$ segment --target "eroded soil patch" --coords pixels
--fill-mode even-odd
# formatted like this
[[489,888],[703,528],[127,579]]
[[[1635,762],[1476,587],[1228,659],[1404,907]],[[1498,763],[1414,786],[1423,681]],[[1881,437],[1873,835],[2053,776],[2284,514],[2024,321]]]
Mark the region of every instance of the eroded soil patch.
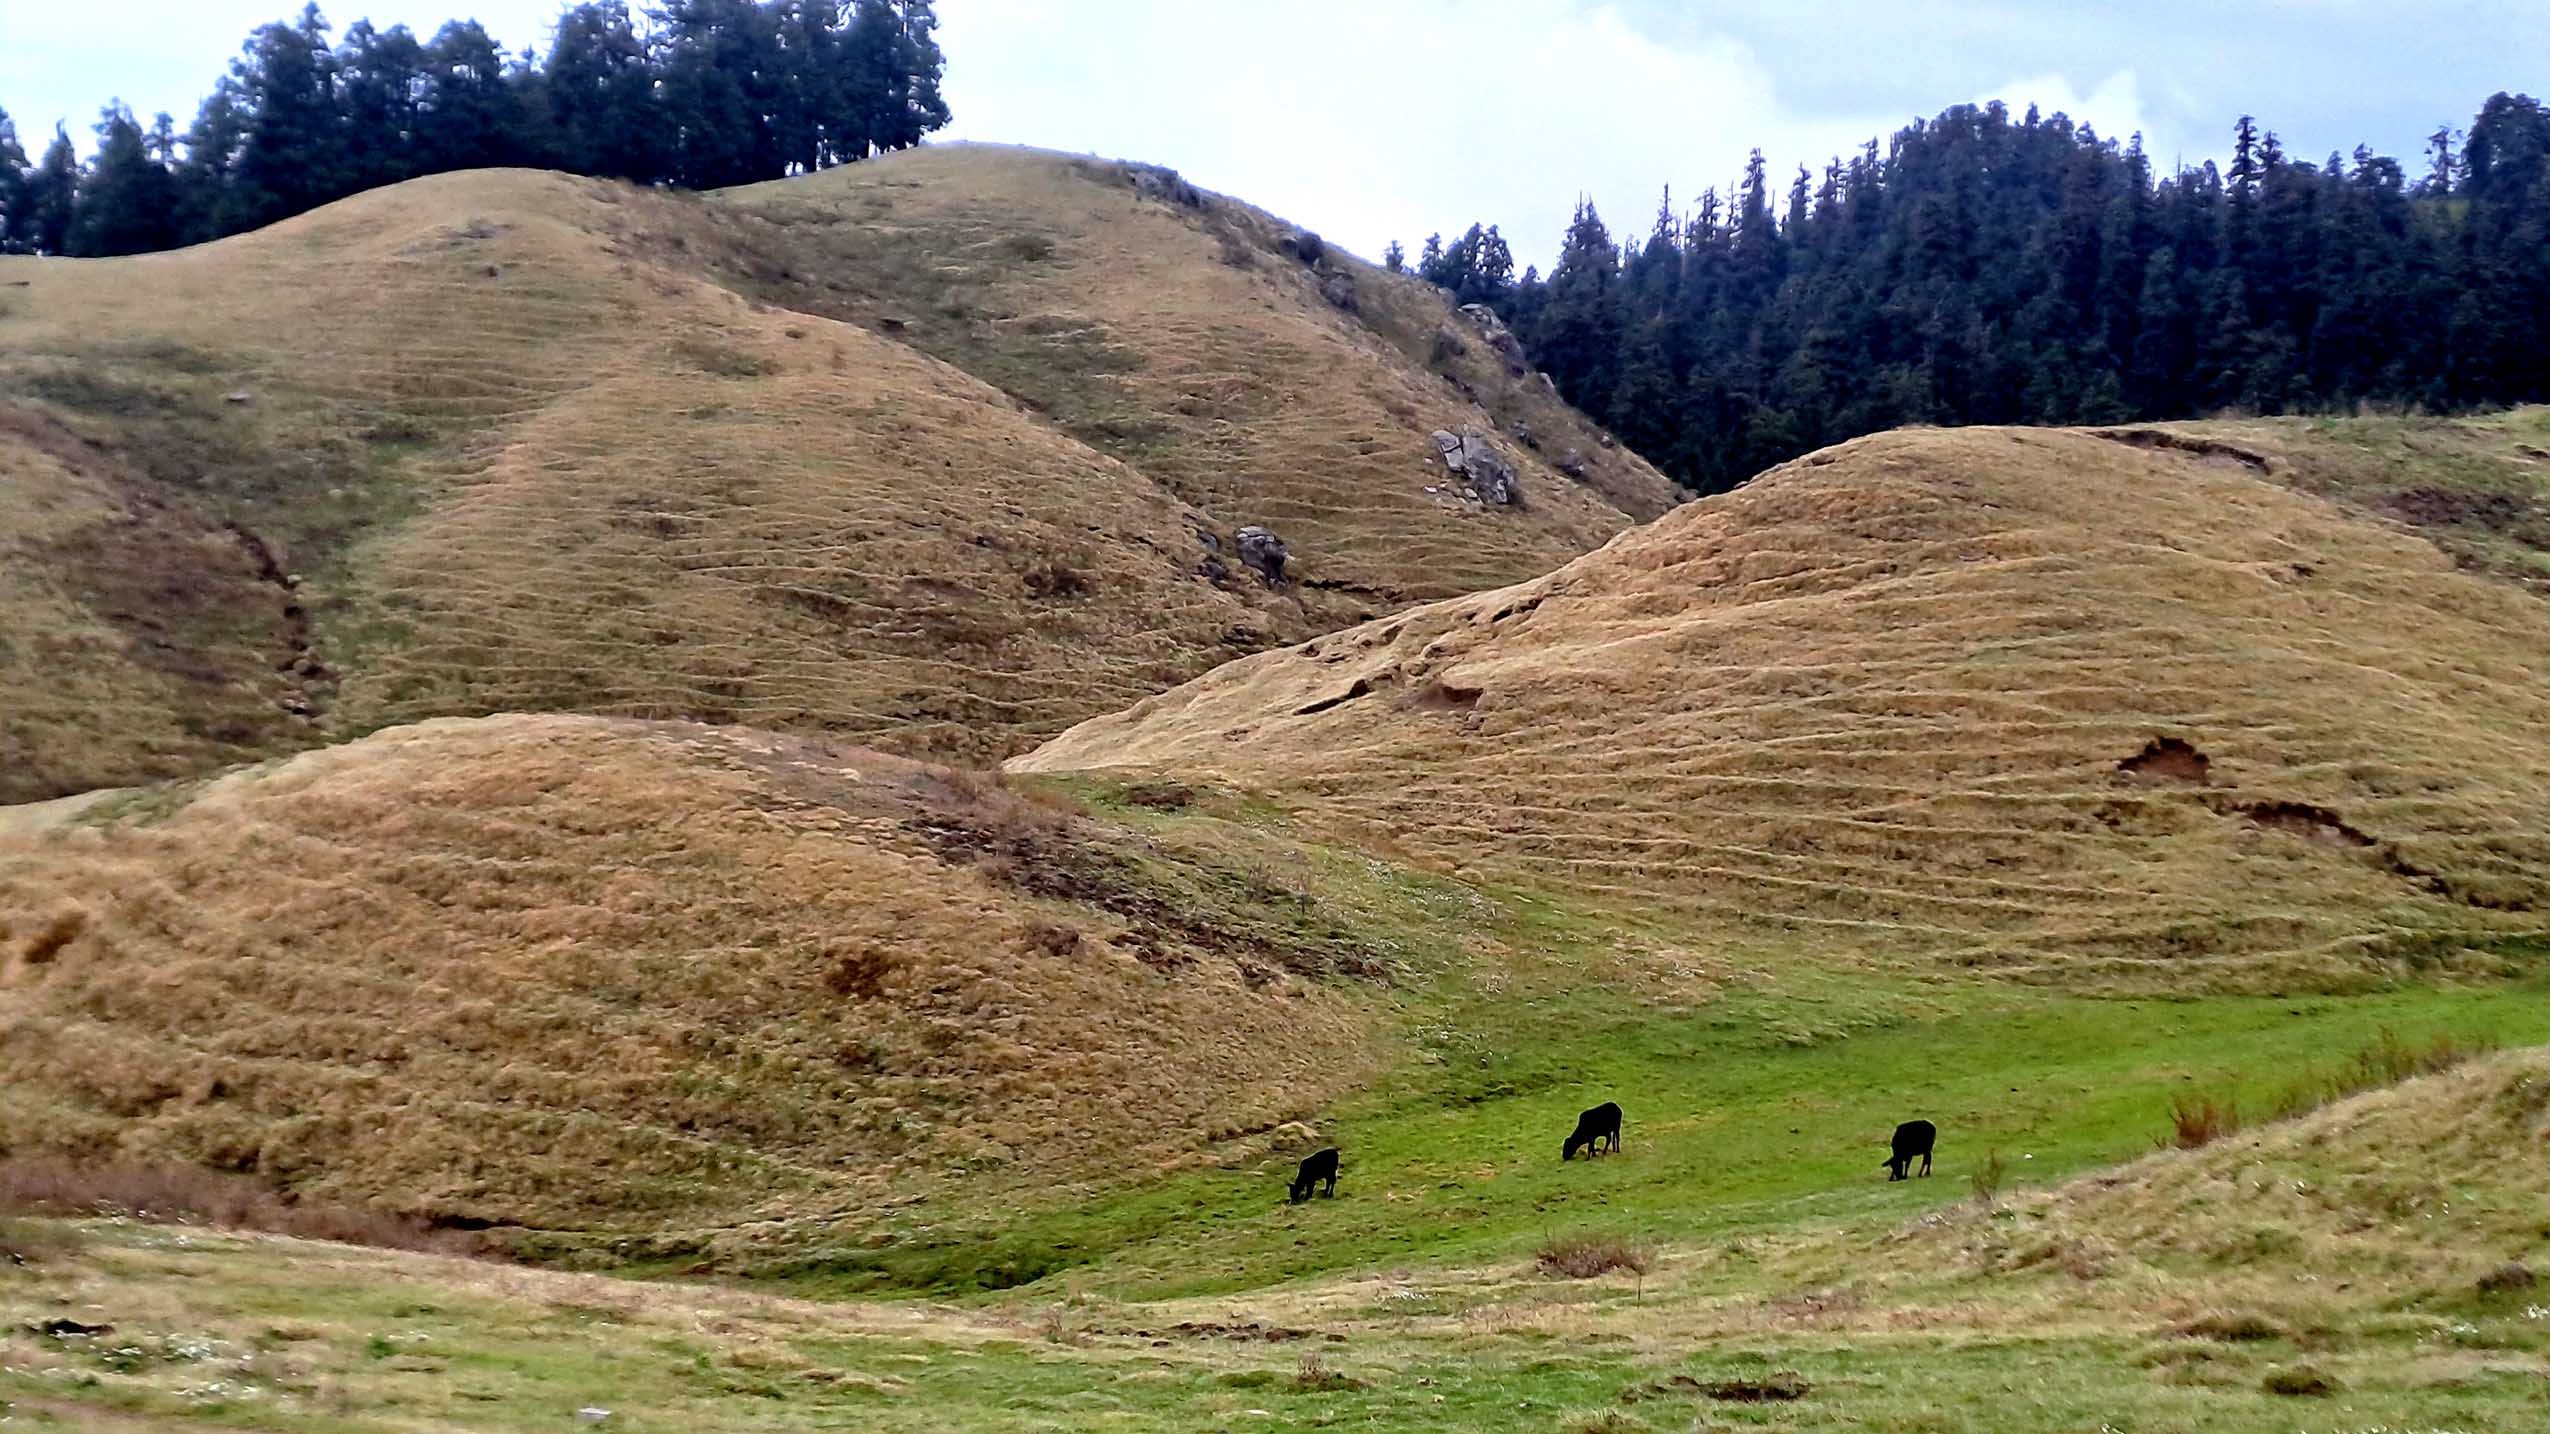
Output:
[[2154,738],[2138,753],[2119,762],[2116,769],[2125,776],[2146,782],[2172,782],[2198,786],[2210,785],[2210,758],[2189,743],[2175,738]]
[[2375,839],[2348,824],[2335,812],[2313,804],[2283,800],[2269,800],[2244,804],[2236,810],[2250,822],[2262,828],[2300,837],[2325,845],[2340,847],[2369,847],[2376,844]]
[[2190,437],[2157,429],[2113,429],[2092,431],[2091,436],[2143,449],[2181,453],[2209,462],[2245,469],[2262,476],[2272,472],[2272,463],[2266,456],[2245,448],[2215,440]]

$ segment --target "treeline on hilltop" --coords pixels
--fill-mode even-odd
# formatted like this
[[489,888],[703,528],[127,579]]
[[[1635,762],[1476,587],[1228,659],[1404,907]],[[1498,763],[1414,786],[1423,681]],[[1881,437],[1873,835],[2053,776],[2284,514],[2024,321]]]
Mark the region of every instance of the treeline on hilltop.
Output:
[[1476,225],[1449,245],[1430,237],[1415,265],[1424,278],[1499,310],[1567,398],[1689,486],[1707,493],[1829,443],[1907,423],[2103,423],[2237,410],[2272,413],[2386,404],[2443,410],[2550,399],[2550,114],[2531,98],[2497,94],[2461,135],[2439,131],[2417,176],[2364,148],[2309,164],[2242,118],[2228,174],[2210,163],[2157,180],[2138,138],[2123,147],[2060,115],[2013,120],[2002,105],[1956,107],[1814,174],[1801,167],[1783,198],[1771,189],[1759,151],[1731,193],[1706,192],[1687,216],[1663,205],[1645,242],[1617,242],[1589,203],[1579,207],[1551,273],[1516,276],[1498,230]]
[[515,164],[702,189],[765,180],[910,146],[949,121],[932,0],[667,0],[640,25],[624,0],[595,0],[565,10],[545,59],[529,49],[509,56],[477,21],[453,21],[422,42],[405,27],[354,22],[335,45],[318,6],[255,31],[182,136],[165,113],[146,129],[120,101],[103,109],[95,154],[83,165],[63,127],[32,166],[7,114],[0,110],[0,252],[101,256],[149,251],[253,229],[369,188],[442,171]]

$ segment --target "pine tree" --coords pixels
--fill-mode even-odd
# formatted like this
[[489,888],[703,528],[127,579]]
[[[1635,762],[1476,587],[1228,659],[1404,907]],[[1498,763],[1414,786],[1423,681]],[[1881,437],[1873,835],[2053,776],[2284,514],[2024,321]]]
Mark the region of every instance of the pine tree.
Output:
[[336,71],[346,138],[346,167],[349,186],[360,189],[398,182],[422,172],[418,144],[423,117],[420,102],[428,84],[424,48],[403,24],[378,32],[368,19],[349,25],[335,55]]
[[238,231],[255,223],[238,180],[239,156],[246,143],[249,122],[236,76],[226,76],[219,80],[201,108],[184,141],[184,161],[177,169],[181,233],[185,242],[200,242]]
[[516,164],[526,160],[526,112],[509,80],[504,55],[490,34],[475,21],[448,21],[424,47],[425,82],[418,119],[416,145],[418,172],[427,173]]
[[1404,250],[1399,242],[1393,238],[1388,244],[1383,255],[1384,265],[1387,271],[1395,274],[1404,272],[1406,267],[1406,259]]
[[69,253],[68,243],[75,221],[79,169],[74,148],[64,128],[57,124],[55,134],[25,186],[29,223],[27,235],[31,252],[56,256]]
[[32,249],[32,216],[29,210],[29,177],[27,159],[13,123],[4,109],[0,109],[0,254],[23,253]]
[[1562,390],[1597,418],[1609,419],[1614,378],[1610,365],[1620,346],[1620,317],[1613,300],[1620,262],[1617,250],[1591,200],[1580,200],[1548,283],[1534,328],[1524,340]]
[[88,170],[79,183],[75,217],[66,238],[66,252],[83,256],[108,256],[138,253],[171,247],[178,237],[175,182],[163,162],[152,154],[149,137],[119,100],[105,109],[96,128],[99,144]]
[[317,5],[310,3],[295,24],[271,23],[255,31],[232,69],[245,128],[230,178],[236,190],[233,206],[250,225],[268,223],[333,200],[351,191],[346,138],[334,91],[335,58],[327,42],[327,25]]
[[673,0],[662,12],[660,86],[672,157],[671,178],[690,188],[717,188],[780,177],[786,167],[775,125],[783,71],[775,14],[745,0]]
[[559,166],[575,172],[649,182],[666,175],[666,157],[655,93],[655,76],[645,44],[638,35],[625,0],[598,0],[573,7],[561,15],[546,69],[548,104]]
[[2454,133],[2448,125],[2439,128],[2427,139],[2428,172],[2420,188],[2421,197],[2447,198],[2456,191],[2458,184],[2458,163],[2455,152]]

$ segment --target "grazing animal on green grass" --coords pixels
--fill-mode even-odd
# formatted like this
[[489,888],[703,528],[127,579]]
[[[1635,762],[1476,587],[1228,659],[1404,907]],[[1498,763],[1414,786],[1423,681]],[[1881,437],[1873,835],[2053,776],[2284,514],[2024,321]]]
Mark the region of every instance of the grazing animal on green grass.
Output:
[[1301,1162],[1297,1175],[1290,1187],[1290,1203],[1298,1204],[1310,1197],[1313,1187],[1325,1182],[1324,1198],[1334,1198],[1339,1165],[1339,1151],[1333,1146],[1313,1153]]
[[1582,1113],[1575,1129],[1563,1146],[1562,1160],[1571,1160],[1579,1148],[1586,1149],[1589,1157],[1602,1153],[1606,1140],[1610,1150],[1616,1152],[1620,1149],[1621,1109],[1617,1103],[1607,1102]]
[[1931,1159],[1936,1137],[1936,1127],[1928,1120],[1911,1120],[1898,1125],[1892,1137],[1890,1158],[1884,1163],[1890,1172],[1890,1182],[1908,1179],[1910,1162],[1917,1156],[1921,1161],[1921,1176],[1931,1175]]

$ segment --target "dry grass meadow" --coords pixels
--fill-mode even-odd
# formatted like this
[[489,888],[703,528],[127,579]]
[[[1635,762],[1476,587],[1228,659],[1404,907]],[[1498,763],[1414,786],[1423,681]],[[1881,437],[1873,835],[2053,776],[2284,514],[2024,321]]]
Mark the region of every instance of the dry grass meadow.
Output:
[[[1692,920],[1797,930],[1833,946],[2089,989],[2348,990],[2431,968],[2507,971],[2539,947],[2550,886],[2550,611],[2533,592],[2455,560],[2410,523],[2312,492],[2386,467],[2393,489],[2436,481],[2413,453],[2321,455],[2356,434],[2285,424],[2289,453],[2200,439],[2021,430],[1907,432],[1864,439],[1777,469],[1737,492],[1688,507],[1548,576],[1255,656],[1073,731],[1011,765],[1022,772],[1149,768],[1215,774],[1315,808],[1343,834],[1374,833],[1440,867]],[[2467,445],[2469,431],[2430,422],[2419,431]],[[2512,470],[2541,477],[2499,437]]]
[[[1469,354],[1429,365],[1425,336],[1452,319],[1432,289],[1329,254],[1314,267],[1280,251],[1285,226],[1229,200],[1144,198],[1123,168],[1033,152],[948,146],[790,185],[691,200],[520,170],[443,176],[365,195],[257,233],[190,250],[118,261],[0,260],[0,694],[12,751],[0,801],[179,776],[429,717],[526,710],[710,721],[850,735],[940,757],[996,758],[1264,644],[1547,569],[1671,504],[1666,480],[1595,435],[1539,386]],[[1515,442],[1529,505],[1488,511],[1448,490],[1427,433],[1503,421],[1592,456],[1581,483]],[[1269,523],[1293,546],[1297,585],[1269,593],[1235,561],[1236,528]],[[1206,580],[1207,533],[1232,576]],[[1331,279],[1353,289],[1353,312],[1321,296]],[[1137,434],[1108,415],[1162,415]]]
[[[518,171],[421,180],[205,248],[115,262],[0,260],[0,851],[0,1423],[40,1428],[1164,1430],[2488,1430],[2550,1427],[2550,918],[2550,412],[1886,433],[1807,457],[1698,504],[1583,422],[1439,294],[1158,169],[1019,150],[949,145],[729,194],[683,197]],[[1434,428],[1500,433],[1525,501],[1466,498],[1431,457]],[[1939,1125],[1938,1179],[1885,1180],[1886,1133],[1916,1113]],[[1628,1112],[1619,1153],[1561,1162],[1574,1113],[1609,1098]],[[1271,591],[1236,563],[1242,525],[1287,539],[1298,581]],[[1345,1151],[1337,1198],[1285,1202],[1293,1162],[1328,1143]]]
[[374,1203],[405,1216],[638,1238],[641,1247],[704,1254],[714,1233],[749,1245],[754,1222],[792,1219],[855,1235],[959,1184],[980,1197],[1154,1171],[1211,1149],[1248,1159],[1250,1135],[1309,1117],[1371,1073],[1378,1057],[1357,990],[1384,975],[1383,961],[1310,914],[1270,921],[1261,878],[1155,850],[1121,829],[1009,791],[990,779],[818,741],[681,725],[520,716],[427,723],[234,774],[0,848],[0,1150],[23,1156],[188,1162],[242,1172],[310,1199]]

